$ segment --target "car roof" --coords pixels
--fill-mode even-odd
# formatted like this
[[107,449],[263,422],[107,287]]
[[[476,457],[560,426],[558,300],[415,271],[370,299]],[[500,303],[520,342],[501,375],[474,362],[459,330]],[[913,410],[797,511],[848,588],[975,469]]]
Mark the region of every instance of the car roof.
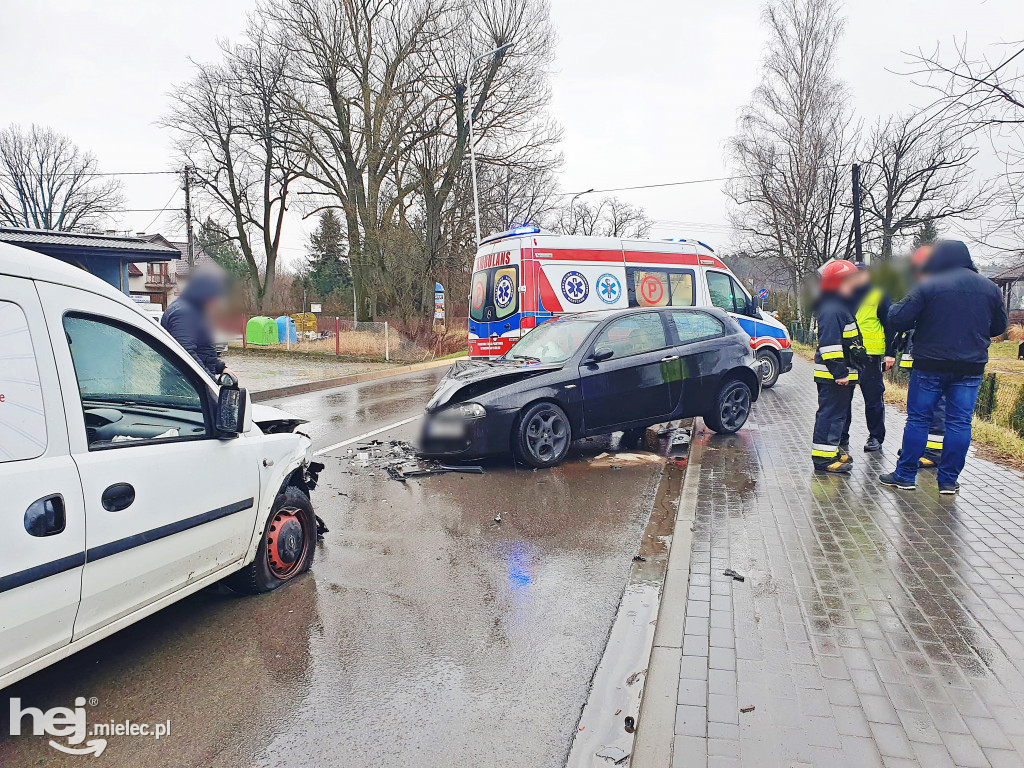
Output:
[[615,317],[646,312],[663,310],[700,312],[709,313],[721,319],[729,319],[729,314],[717,307],[693,306],[688,307],[672,306],[664,306],[660,307],[636,307],[590,311],[563,315],[559,315],[557,319],[585,319],[598,322]]
[[111,285],[81,268],[68,264],[57,259],[31,250],[5,243],[0,243],[0,274],[63,285],[91,292],[115,300],[140,312],[134,302]]

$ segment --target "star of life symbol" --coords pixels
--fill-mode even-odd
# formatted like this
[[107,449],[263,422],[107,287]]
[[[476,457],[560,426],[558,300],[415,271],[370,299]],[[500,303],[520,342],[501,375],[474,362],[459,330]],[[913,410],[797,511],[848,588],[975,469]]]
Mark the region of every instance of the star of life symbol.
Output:
[[512,279],[507,275],[502,275],[498,280],[495,287],[495,302],[498,307],[503,309],[508,307],[512,302],[514,295],[514,287]]
[[605,303],[612,304],[616,302],[621,294],[621,286],[618,279],[609,272],[600,276],[597,281],[597,295]]
[[584,275],[577,271],[569,271],[564,275],[561,285],[563,294],[568,301],[574,304],[579,304],[586,300],[589,294],[589,286]]

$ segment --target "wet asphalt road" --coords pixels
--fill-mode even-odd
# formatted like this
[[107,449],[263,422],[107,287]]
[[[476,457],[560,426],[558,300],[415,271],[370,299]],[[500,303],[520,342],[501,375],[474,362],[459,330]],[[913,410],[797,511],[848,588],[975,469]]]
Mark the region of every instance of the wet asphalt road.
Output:
[[[554,471],[528,472],[505,461],[489,462],[484,476],[451,474],[399,483],[345,459],[346,448],[329,453],[313,503],[329,528],[309,575],[273,594],[241,599],[214,589],[197,594],[2,692],[0,706],[6,715],[8,696],[20,696],[22,707],[70,706],[75,696],[97,697],[98,703],[87,708],[89,721],[172,722],[169,738],[113,737],[97,765],[116,766],[555,766],[563,764],[663,474],[661,463],[592,468],[588,460],[606,446],[575,448],[572,460]],[[312,421],[307,427],[317,449],[418,414],[444,369],[272,402]],[[92,758],[61,756],[39,736],[0,740],[0,766],[81,765]],[[412,440],[420,423],[413,422],[378,438]]]

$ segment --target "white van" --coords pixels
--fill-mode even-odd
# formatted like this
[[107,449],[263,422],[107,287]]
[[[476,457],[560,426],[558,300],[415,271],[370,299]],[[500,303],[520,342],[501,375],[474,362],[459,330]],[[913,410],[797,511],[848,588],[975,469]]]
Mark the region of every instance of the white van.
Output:
[[0,689],[220,579],[241,592],[275,589],[309,568],[316,542],[316,519],[308,497],[322,465],[312,463],[310,438],[290,431],[302,421],[270,407],[251,406],[245,389],[216,385],[192,357],[123,294],[86,272],[31,251],[0,243],[0,536],[5,552],[0,561]]
[[693,240],[639,240],[603,237],[554,235],[528,225],[484,238],[475,258],[471,287],[468,343],[471,358],[501,357],[524,333],[559,314],[632,307],[691,306],[716,306],[733,316],[748,335],[762,365],[762,387],[772,387],[780,374],[791,370],[793,353],[789,333],[779,320],[763,312],[722,260],[704,243]]

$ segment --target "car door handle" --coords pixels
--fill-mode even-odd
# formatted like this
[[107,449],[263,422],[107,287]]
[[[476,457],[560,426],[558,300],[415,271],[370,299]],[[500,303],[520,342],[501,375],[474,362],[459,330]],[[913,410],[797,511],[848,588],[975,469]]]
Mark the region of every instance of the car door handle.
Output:
[[672,355],[661,358],[661,362],[669,362],[680,359],[678,355]]
[[135,498],[135,490],[133,486],[127,483],[117,483],[108,487],[103,493],[101,497],[101,503],[104,509],[111,512],[124,510],[134,502]]
[[66,515],[63,496],[57,493],[39,499],[31,504],[26,511],[24,518],[24,525],[27,532],[31,535],[37,537],[44,537],[58,534],[64,531],[66,526]]

